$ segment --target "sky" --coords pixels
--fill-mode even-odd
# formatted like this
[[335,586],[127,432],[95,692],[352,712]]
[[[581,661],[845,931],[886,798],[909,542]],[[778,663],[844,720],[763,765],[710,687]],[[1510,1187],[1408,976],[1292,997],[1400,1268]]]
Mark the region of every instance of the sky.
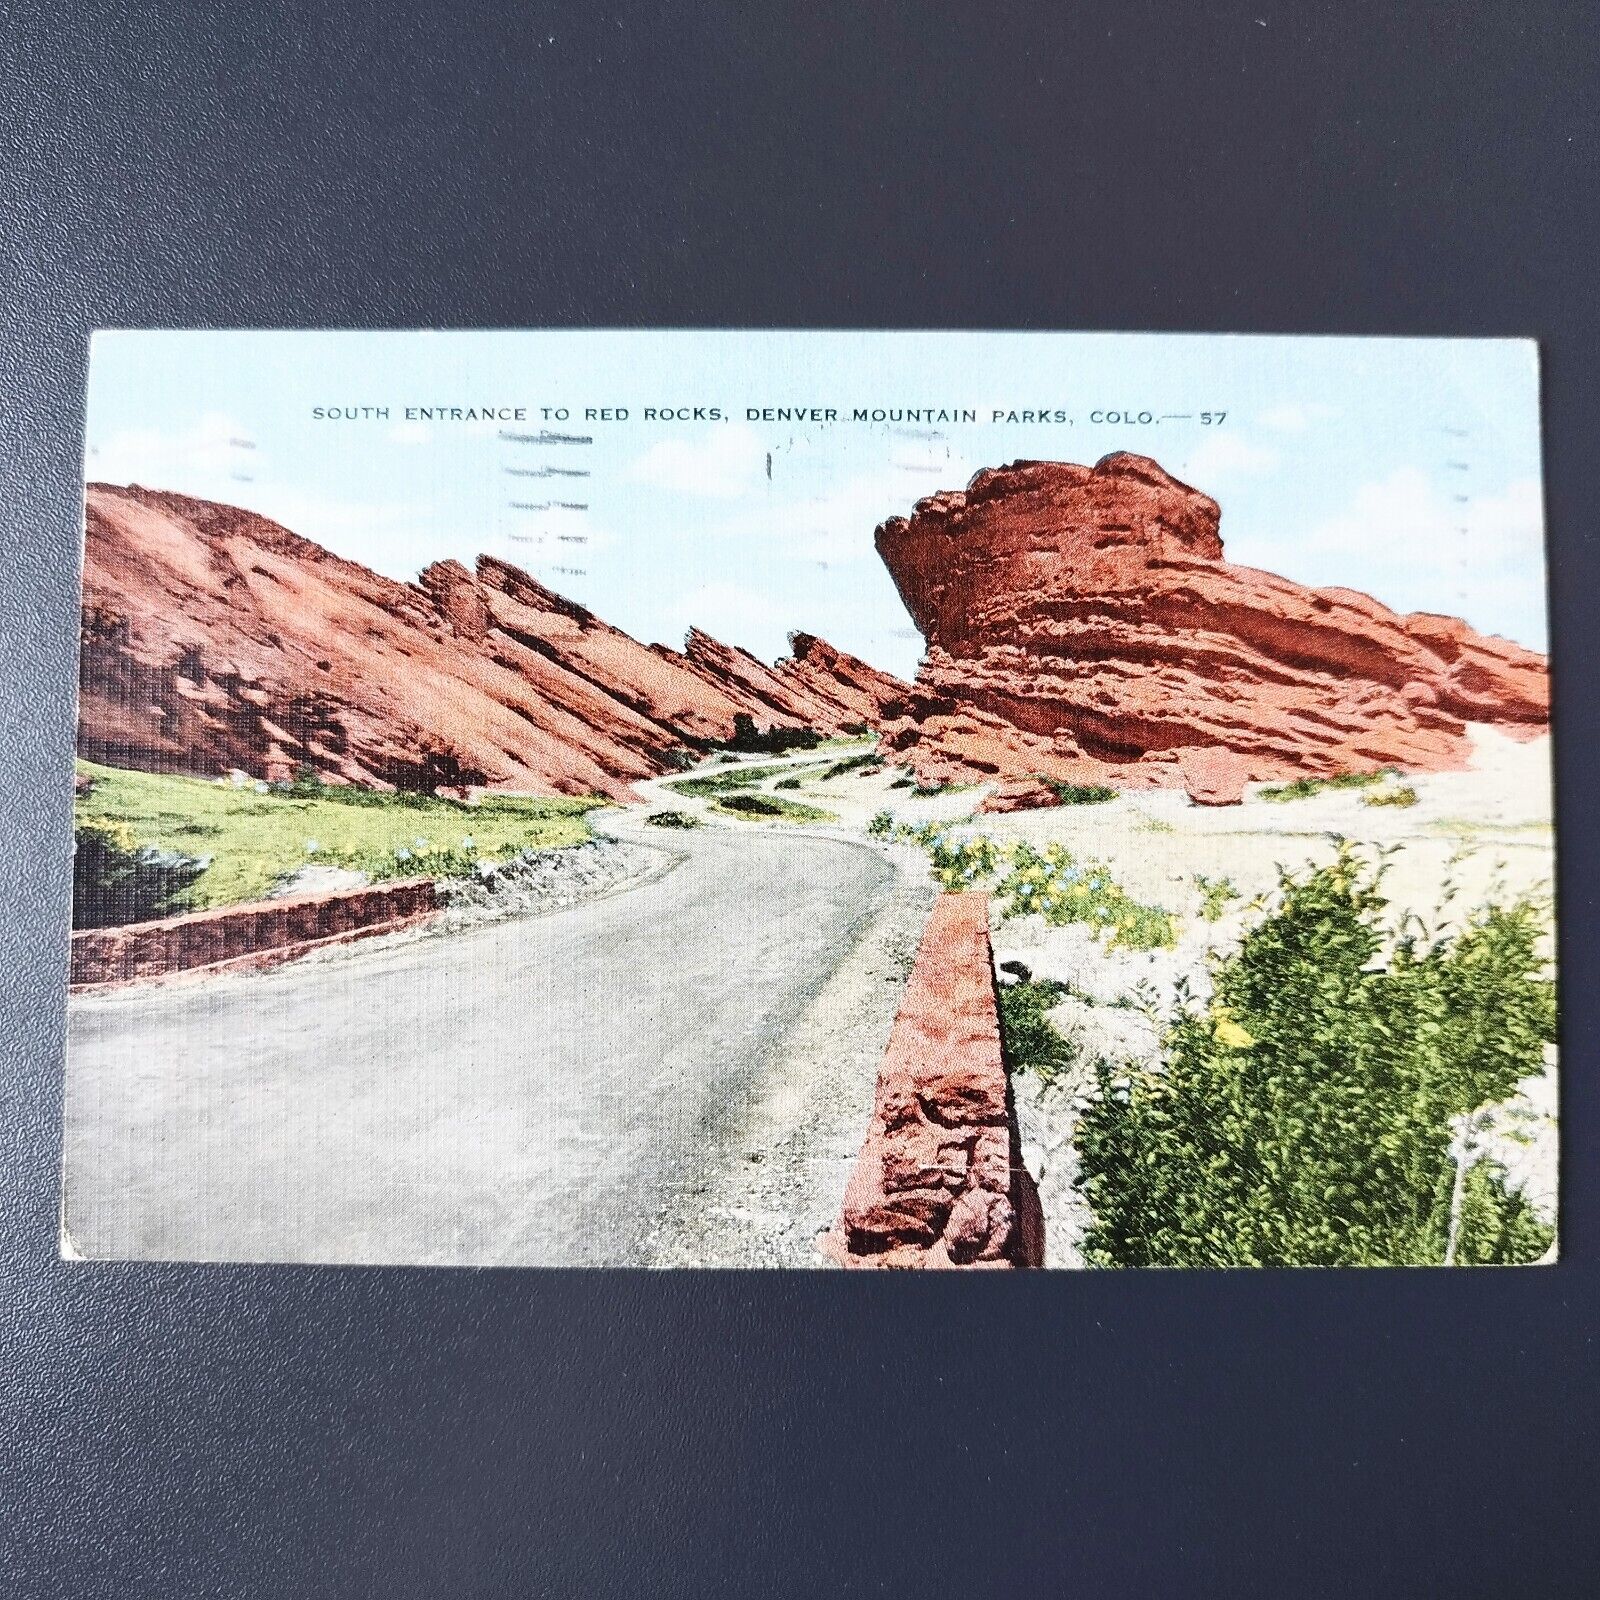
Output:
[[[1546,642],[1536,346],[1527,341],[1144,334],[530,330],[493,332],[102,331],[93,338],[86,437],[86,478],[172,490],[247,507],[387,576],[407,581],[433,560],[496,554],[642,640],[678,645],[691,624],[773,661],[801,628],[909,679],[922,645],[872,544],[875,525],[937,490],[963,487],[976,470],[1024,458],[1091,463],[1118,449],[1142,453],[1219,501],[1226,557],[1307,583],[1360,588],[1399,610],[1443,611],[1542,651]],[[977,421],[850,421],[854,409],[974,411]],[[837,410],[837,422],[749,415],[779,408]],[[470,420],[407,415],[408,407],[498,410]]]

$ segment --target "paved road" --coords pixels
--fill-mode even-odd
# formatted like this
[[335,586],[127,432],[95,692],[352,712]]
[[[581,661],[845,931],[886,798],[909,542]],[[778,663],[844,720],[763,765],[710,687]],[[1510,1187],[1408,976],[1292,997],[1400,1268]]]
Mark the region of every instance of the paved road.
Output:
[[[73,1001],[66,1120],[66,1225],[74,1248],[87,1257],[490,1264],[638,1263],[651,1225],[680,1187],[698,1182],[723,1126],[757,1089],[787,1030],[891,892],[892,868],[863,847],[742,826],[668,835],[679,864],[641,887],[544,916],[247,975],[215,977]],[[612,814],[616,832],[663,837]]]

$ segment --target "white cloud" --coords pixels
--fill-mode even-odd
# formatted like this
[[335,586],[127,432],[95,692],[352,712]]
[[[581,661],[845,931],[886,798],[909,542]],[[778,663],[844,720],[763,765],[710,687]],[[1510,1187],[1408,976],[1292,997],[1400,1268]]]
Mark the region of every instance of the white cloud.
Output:
[[257,453],[248,444],[250,435],[243,425],[226,413],[208,413],[183,429],[140,428],[123,430],[99,445],[92,444],[86,456],[86,475],[89,480],[121,484],[139,484],[148,488],[166,488],[176,484],[236,482],[235,474],[252,475]]
[[726,580],[704,583],[681,593],[662,612],[668,637],[660,641],[679,649],[690,627],[696,627],[726,643],[742,647],[768,663],[788,652],[787,635],[797,624],[788,609],[763,592]]
[[1540,488],[1533,477],[1515,481],[1499,494],[1456,501],[1419,468],[1407,467],[1359,486],[1345,510],[1314,525],[1300,537],[1275,541],[1270,554],[1255,544],[1249,550],[1230,545],[1229,556],[1278,570],[1303,582],[1360,588],[1401,611],[1420,610],[1460,615],[1482,630],[1502,633],[1534,648],[1544,648],[1544,527]]
[[1206,493],[1215,495],[1218,487],[1244,476],[1255,476],[1272,470],[1279,462],[1276,450],[1254,443],[1242,434],[1219,430],[1206,435],[1202,441],[1176,462],[1173,469],[1179,479]]
[[658,441],[637,458],[629,469],[629,477],[675,492],[718,499],[733,499],[753,489],[764,473],[767,447],[761,437],[746,424],[713,424],[698,438],[671,438]]
[[1289,433],[1300,433],[1305,431],[1314,423],[1328,420],[1336,414],[1334,408],[1321,402],[1302,402],[1296,401],[1273,407],[1260,414],[1259,421],[1261,425],[1274,432]]

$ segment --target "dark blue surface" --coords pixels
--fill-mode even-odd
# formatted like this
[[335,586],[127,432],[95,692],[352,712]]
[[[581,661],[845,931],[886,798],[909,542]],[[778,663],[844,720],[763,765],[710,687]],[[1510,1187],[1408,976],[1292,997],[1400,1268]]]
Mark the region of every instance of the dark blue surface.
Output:
[[[0,1524],[7,1594],[32,1597],[1016,1594],[1589,1596],[1600,1568],[1596,1394],[1594,666],[1597,60],[1600,16],[1592,6],[1093,6],[693,6],[11,6],[0,24],[0,524],[4,534],[0,964],[3,1016]],[[543,323],[986,326],[1532,335],[1543,340],[1561,774],[1566,1066],[1565,1265],[1526,1272],[1075,1275],[1004,1280],[103,1267],[54,1260],[83,364],[87,329],[99,325],[495,326]]]

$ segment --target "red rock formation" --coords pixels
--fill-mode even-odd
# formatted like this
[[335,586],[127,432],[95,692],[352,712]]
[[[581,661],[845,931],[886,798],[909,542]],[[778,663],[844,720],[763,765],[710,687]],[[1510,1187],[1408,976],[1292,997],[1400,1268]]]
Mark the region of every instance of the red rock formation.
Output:
[[542,793],[628,794],[630,782],[665,771],[676,749],[729,738],[741,712],[762,728],[806,726],[831,734],[861,720],[869,694],[904,698],[910,688],[818,643],[822,665],[769,667],[696,633],[686,654],[641,644],[503,561],[481,556],[475,574],[453,560],[430,565],[415,584],[394,583],[248,511],[174,494],[91,484],[87,496],[79,745],[83,756],[119,765],[213,775],[235,768],[279,779],[306,763],[327,779],[425,788],[479,784]]
[[913,697],[885,729],[885,748],[903,752],[924,782],[1043,774],[1075,782],[1190,786],[1211,804],[1236,799],[1245,782],[1390,765],[1417,770],[1459,767],[1469,754],[1468,722],[1491,723],[1521,737],[1544,731],[1549,713],[1546,658],[1444,616],[1395,613],[1364,594],[1341,588],[1314,589],[1224,560],[1217,504],[1145,458],[1119,452],[1093,467],[1028,461],[977,474],[965,492],[939,492],[877,529],[877,546],[928,646]]
[[70,981],[73,988],[118,984],[190,970],[266,965],[300,956],[313,949],[418,926],[433,916],[439,903],[432,879],[409,879],[356,889],[296,896],[216,908],[149,922],[74,931],[71,937]]
[[845,1192],[839,1224],[823,1241],[829,1257],[844,1266],[925,1267],[1038,1265],[1042,1258],[1042,1224],[1031,1180],[1020,1160],[1001,1048],[985,894],[940,894],[934,905],[897,1015],[877,1082],[872,1121]]

